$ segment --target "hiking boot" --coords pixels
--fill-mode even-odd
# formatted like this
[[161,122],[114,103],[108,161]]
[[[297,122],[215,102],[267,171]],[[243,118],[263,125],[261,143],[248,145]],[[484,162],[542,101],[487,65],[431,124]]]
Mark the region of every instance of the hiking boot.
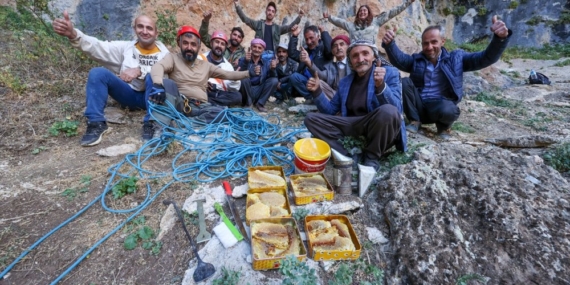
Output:
[[413,121],[406,126],[406,130],[412,133],[417,133],[419,130],[421,126],[421,122],[417,121]]
[[267,113],[267,109],[262,105],[258,103],[257,105],[256,103],[256,107],[259,111],[259,112],[263,113]]
[[363,165],[371,167],[373,167],[376,172],[378,171],[380,167],[380,163],[378,159],[372,154],[368,153],[367,152],[364,156]]
[[142,132],[142,141],[144,142],[148,141],[153,138],[155,129],[155,125],[154,121],[148,121],[143,123]]
[[451,135],[451,128],[440,131],[438,131],[437,135],[441,140],[446,141],[450,140],[452,138]]
[[107,132],[108,131],[108,127],[105,121],[101,121],[103,122],[88,122],[87,125],[87,129],[80,142],[81,146],[93,146],[99,144],[101,141],[103,134]]

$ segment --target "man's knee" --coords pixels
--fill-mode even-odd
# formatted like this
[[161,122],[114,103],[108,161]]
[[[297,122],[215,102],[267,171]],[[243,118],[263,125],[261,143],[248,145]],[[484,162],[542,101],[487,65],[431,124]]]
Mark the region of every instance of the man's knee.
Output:
[[385,104],[375,109],[375,117],[379,120],[383,121],[394,120],[401,120],[401,116],[398,110],[395,106],[389,104]]
[[278,84],[278,78],[274,77],[271,77],[266,79],[266,84],[272,85],[276,85],[275,86]]
[[440,115],[443,119],[444,118],[455,120],[460,117],[460,108],[456,105],[450,101],[450,102],[446,104],[440,109],[441,113]]
[[88,76],[88,81],[93,80],[100,80],[110,75],[115,76],[114,74],[113,74],[107,69],[103,67],[95,67],[90,70]]
[[316,124],[318,115],[317,114],[319,113],[311,112],[305,116],[304,123],[307,128],[309,128]]
[[[289,80],[293,82],[302,82],[307,78],[303,75],[299,73],[296,73],[296,72],[291,75],[290,74],[290,78]],[[294,83],[293,85],[295,85]]]

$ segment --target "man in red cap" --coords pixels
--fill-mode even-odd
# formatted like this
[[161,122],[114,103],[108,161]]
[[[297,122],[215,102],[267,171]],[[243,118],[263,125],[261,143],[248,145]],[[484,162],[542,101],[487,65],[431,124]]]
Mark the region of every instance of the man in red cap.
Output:
[[318,74],[320,81],[320,86],[323,92],[329,100],[332,99],[338,88],[340,80],[351,73],[351,71],[348,67],[346,52],[350,44],[350,40],[348,36],[344,35],[338,35],[331,41],[332,51],[336,61],[326,63],[321,70],[316,64],[311,64],[310,69]]
[[[205,60],[196,60],[201,46],[201,40],[198,31],[194,28],[190,26],[181,26],[177,33],[177,41],[181,53],[169,54],[152,67],[151,74],[153,86],[149,94],[149,100],[157,104],[162,104],[167,100],[186,116],[195,118],[209,123],[225,108],[214,106],[208,102],[207,90],[209,78],[216,78],[234,80],[238,80],[249,77],[248,71],[227,71],[218,67]],[[164,126],[168,126],[173,118],[152,110],[151,115]],[[164,79],[164,75],[168,75],[169,79]]]
[[[243,40],[244,36],[244,32],[241,28],[236,26],[232,28],[226,50],[224,52],[224,58],[228,60],[232,65],[234,69],[237,69],[239,59],[245,55],[245,49],[241,44]],[[211,49],[210,43],[209,26],[209,21],[212,16],[212,11],[208,11],[203,13],[203,17],[199,31],[201,37],[204,43],[207,47]]]
[[[210,78],[208,81],[207,96],[208,94],[208,102],[214,105],[224,106],[241,105],[242,101],[242,96],[239,90],[242,83],[238,80],[223,80],[219,78]],[[228,44],[227,37],[223,31],[214,31],[211,36],[207,36],[210,40],[209,47],[212,49],[204,54],[200,54],[199,58],[207,61],[227,71],[234,71],[233,66],[222,56]]]

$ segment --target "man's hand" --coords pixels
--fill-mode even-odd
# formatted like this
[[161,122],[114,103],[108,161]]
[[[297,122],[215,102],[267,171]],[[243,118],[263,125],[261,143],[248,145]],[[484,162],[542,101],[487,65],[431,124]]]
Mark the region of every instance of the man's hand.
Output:
[[396,35],[397,31],[397,27],[395,25],[393,29],[394,30],[387,30],[387,31],[382,40],[382,41],[385,45],[389,45],[394,39]]
[[279,82],[278,81],[277,90],[281,90],[281,82]]
[[306,86],[309,91],[312,92],[316,91],[319,87],[320,89],[320,81],[318,75],[319,74],[315,71],[312,72],[312,77],[308,79],[307,84]]
[[136,78],[137,78],[142,75],[140,67],[135,67],[137,68],[132,68],[126,69],[121,72],[119,76],[120,79],[127,83],[129,83]]
[[321,34],[325,31],[325,27],[321,25],[318,25],[318,29]]
[[74,29],[73,23],[71,22],[67,11],[64,11],[63,16],[65,17],[62,19],[56,19],[52,22],[52,26],[55,32],[60,35],[68,37],[71,41],[73,39],[77,36],[77,32]]
[[498,20],[497,15],[494,15],[492,19],[492,25],[490,28],[491,31],[496,35],[501,38],[504,38],[508,37],[508,29],[503,21]]
[[278,59],[274,57],[271,61],[270,65],[270,69],[273,70],[277,67]]
[[311,67],[312,65],[310,57],[307,51],[301,46],[300,55],[300,62],[305,63],[305,64],[307,67]]
[[292,36],[293,36],[297,37],[300,33],[301,30],[297,24],[295,25],[291,28]]
[[163,104],[166,99],[166,94],[163,86],[155,83],[152,88],[149,94],[149,100],[157,104]]
[[234,66],[238,66],[239,62],[239,59],[238,59],[234,60],[234,61],[232,65]]
[[304,15],[304,11],[300,8],[298,13],[299,17],[303,17]]
[[248,47],[247,51],[245,55],[245,58],[246,62],[252,61],[251,60],[251,47]]
[[374,77],[375,87],[383,90],[385,82],[384,80],[386,72],[386,69],[382,67],[381,66],[381,62],[378,58],[376,61],[376,67],[374,71]]
[[261,66],[256,64],[255,68],[254,69],[255,75],[258,76],[261,74]]
[[212,11],[210,10],[211,11],[204,12],[203,15],[203,21],[207,23],[209,22],[212,16]]

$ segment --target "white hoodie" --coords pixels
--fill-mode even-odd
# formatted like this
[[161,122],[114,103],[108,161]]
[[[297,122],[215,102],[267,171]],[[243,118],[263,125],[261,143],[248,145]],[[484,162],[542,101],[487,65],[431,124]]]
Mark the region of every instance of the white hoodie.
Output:
[[[213,83],[211,84],[216,84],[218,90],[229,91],[239,91],[241,85],[241,81],[239,80],[224,80],[216,78],[209,78],[208,82]],[[234,71],[234,69],[232,65],[224,58],[223,57],[223,62],[217,65],[219,67],[224,70],[229,71]],[[207,53],[201,54],[198,58],[202,60],[207,61],[207,57],[210,52],[209,50]]]

